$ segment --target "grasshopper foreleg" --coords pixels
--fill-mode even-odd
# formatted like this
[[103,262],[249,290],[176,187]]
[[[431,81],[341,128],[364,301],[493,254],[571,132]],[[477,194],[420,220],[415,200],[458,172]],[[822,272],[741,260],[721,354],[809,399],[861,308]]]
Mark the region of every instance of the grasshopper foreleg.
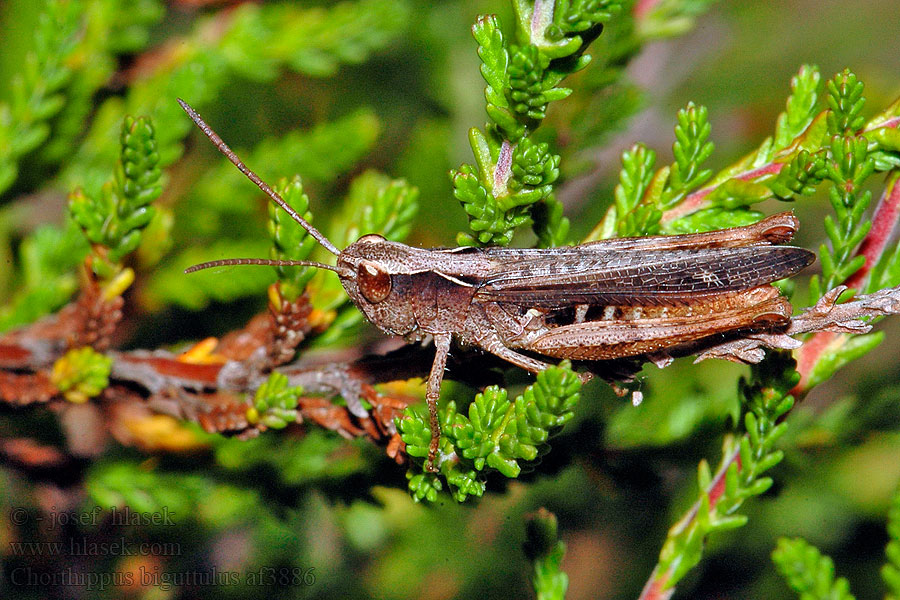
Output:
[[441,433],[437,405],[440,392],[440,387],[443,377],[452,337],[449,333],[434,335],[435,356],[426,386],[426,401],[429,412],[431,438],[425,468],[426,472],[437,472],[438,470],[434,463],[438,448]]

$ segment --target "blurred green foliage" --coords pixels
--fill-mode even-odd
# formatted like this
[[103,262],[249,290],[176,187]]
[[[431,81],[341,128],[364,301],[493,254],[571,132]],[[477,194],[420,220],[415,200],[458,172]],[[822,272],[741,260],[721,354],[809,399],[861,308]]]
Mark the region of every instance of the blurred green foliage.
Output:
[[[818,19],[802,19],[805,4],[722,2],[661,0],[635,21],[631,2],[560,0],[543,37],[531,35],[532,2],[367,0],[246,3],[227,8],[152,0],[9,0],[0,9],[0,259],[0,332],[33,321],[60,308],[78,289],[75,270],[93,243],[116,249],[112,259],[137,270],[122,347],[163,347],[230,331],[264,307],[266,286],[277,278],[311,292],[316,309],[334,312],[332,326],[309,342],[310,349],[362,344],[371,334],[331,273],[231,268],[184,277],[188,264],[232,256],[326,257],[269,207],[255,188],[193,131],[174,98],[190,101],[263,179],[274,183],[340,247],[366,232],[429,246],[464,242],[563,245],[577,239],[704,229],[746,223],[761,214],[749,207],[769,198],[796,199],[807,246],[824,238],[822,275],[799,291],[811,301],[860,267],[852,252],[868,224],[864,211],[882,173],[898,166],[897,139],[884,130],[862,142],[842,135],[862,122],[877,125],[898,87],[891,1],[816,7]],[[595,382],[578,394],[568,369],[549,370],[537,383],[511,372],[508,387],[477,391],[448,380],[441,410],[462,458],[441,474],[456,498],[480,495],[459,507],[435,477],[397,467],[375,447],[316,429],[274,431],[248,441],[206,435],[190,424],[169,431],[200,444],[193,454],[144,452],[114,444],[74,469],[84,486],[75,511],[101,505],[175,514],[176,527],[119,528],[134,539],[179,544],[160,564],[109,554],[92,559],[91,571],[121,572],[142,567],[172,574],[210,570],[291,575],[287,598],[527,597],[561,598],[586,598],[635,598],[656,562],[669,526],[698,499],[696,464],[719,452],[724,431],[749,432],[731,447],[757,467],[746,481],[731,475],[731,504],[702,521],[697,534],[661,558],[684,559],[677,597],[776,597],[786,593],[767,557],[783,535],[810,540],[778,542],[775,561],[792,588],[811,597],[843,597],[829,553],[860,598],[883,593],[878,576],[888,539],[887,589],[897,597],[897,507],[887,536],[883,524],[900,475],[900,383],[892,368],[896,334],[853,337],[821,359],[816,384],[887,338],[879,354],[816,391],[779,426],[790,372],[754,370],[749,385],[736,394],[735,383],[745,368],[729,364],[677,365],[641,374],[644,403],[635,408]],[[274,428],[292,419],[299,391],[272,379],[253,399],[254,410]],[[141,589],[137,597],[272,598],[271,585],[225,585],[216,587]],[[2,437],[29,434],[63,446],[63,430],[38,412],[3,410]],[[46,505],[36,487],[5,466],[0,474],[2,514],[21,506],[36,514]],[[719,184],[704,210],[670,221],[663,215],[699,187]],[[72,378],[71,390],[89,397],[104,387],[102,362],[84,352],[86,383]],[[900,250],[885,254],[870,288],[900,284]],[[735,173],[776,159],[786,165],[772,178],[741,183]],[[410,453],[428,442],[423,420],[403,420]],[[503,191],[492,176],[505,142],[516,142]],[[641,108],[649,108],[650,125],[616,138]],[[123,124],[136,130],[135,155],[123,155]],[[112,229],[93,221],[102,205],[119,220]],[[129,164],[136,164],[162,179],[129,180]],[[620,163],[599,148],[610,139],[625,152]],[[5,574],[28,559],[3,553]],[[43,598],[41,589],[15,588],[15,598]],[[88,524],[69,533],[86,536],[111,534]],[[420,506],[401,490],[407,486],[434,503]],[[558,515],[558,528],[545,514],[526,520],[541,505]],[[643,51],[648,76],[628,64]],[[78,187],[71,217],[65,217],[66,198]],[[481,20],[473,41],[469,27],[486,12],[499,18]],[[701,466],[700,497],[712,474]],[[96,597],[120,597],[122,589],[107,588]],[[50,569],[77,564],[64,555]],[[823,104],[834,112],[816,122]],[[820,78],[838,72],[823,91]],[[5,521],[0,540],[13,535]]]
[[[522,394],[510,402],[507,390],[496,386],[488,387],[473,399],[466,414],[459,413],[453,400],[441,410],[441,445],[440,474],[450,486],[454,498],[461,502],[472,496],[480,496],[485,492],[487,471],[495,470],[510,478],[518,477],[523,467],[519,460],[533,462],[549,451],[549,439],[574,417],[573,410],[580,396],[581,382],[567,360],[536,375],[535,383],[527,387]],[[421,459],[427,457],[431,438],[428,417],[422,405],[407,408],[398,426],[409,456],[419,460],[408,473],[410,491],[416,500],[426,498],[431,502],[436,501],[442,485],[438,476],[430,473],[421,473]]]
[[801,600],[854,600],[854,596],[849,591],[849,582],[843,577],[835,579],[835,570],[833,562],[828,556],[822,556],[817,549],[801,539],[792,539],[782,538],[772,555],[772,559],[793,590],[798,593]]

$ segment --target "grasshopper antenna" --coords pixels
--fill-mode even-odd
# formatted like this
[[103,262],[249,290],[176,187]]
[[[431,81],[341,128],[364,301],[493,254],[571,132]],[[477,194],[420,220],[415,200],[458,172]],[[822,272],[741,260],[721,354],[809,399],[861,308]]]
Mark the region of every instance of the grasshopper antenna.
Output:
[[[274,202],[278,205],[299,224],[328,251],[336,256],[341,253],[328,239],[301,216],[289,205],[266,183],[243,163],[240,159],[214,131],[206,123],[193,108],[184,101],[178,97],[177,101],[185,112],[217,148],[224,155],[249,179],[254,183]],[[214,266],[221,266],[223,261],[212,261],[218,264],[204,263],[195,267],[208,268],[203,265]],[[334,268],[316,263],[308,265],[335,270]],[[242,262],[230,264],[276,264],[270,263]],[[233,259],[242,261],[251,260],[263,260],[261,259]],[[188,272],[199,269],[192,267]]]
[[242,265],[288,266],[306,266],[324,269],[336,272],[340,275],[344,272],[333,266],[312,261],[290,260],[260,259],[258,258],[234,258],[210,261],[194,265],[185,269],[186,274],[201,270],[223,266]]

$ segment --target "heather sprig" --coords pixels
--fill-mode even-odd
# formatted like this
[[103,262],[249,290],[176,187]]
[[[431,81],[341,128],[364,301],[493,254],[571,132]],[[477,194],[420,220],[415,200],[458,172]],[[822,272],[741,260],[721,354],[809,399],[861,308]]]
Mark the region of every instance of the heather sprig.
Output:
[[74,0],[49,0],[44,6],[34,33],[33,48],[26,54],[22,70],[13,77],[11,102],[0,102],[0,195],[10,187],[17,177],[19,170],[18,160],[46,142],[51,133],[49,121],[62,110],[66,102],[64,91],[72,75],[72,68],[67,64],[80,39],[83,23],[83,12],[81,2]]
[[141,241],[141,232],[149,223],[155,211],[150,203],[160,195],[162,188],[159,182],[161,175],[154,127],[149,119],[142,117],[135,119],[128,116],[123,123],[120,137],[121,155],[116,165],[113,179],[106,183],[98,196],[90,196],[82,189],[77,189],[70,195],[69,208],[73,220],[79,224],[95,249],[93,265],[94,272],[104,277],[110,277],[119,270],[117,266],[125,255],[135,250]]
[[842,577],[836,578],[834,564],[831,558],[823,555],[818,549],[799,538],[792,539],[781,538],[772,554],[772,559],[779,571],[786,580],[790,588],[798,594],[801,600],[854,600],[854,596],[850,593],[848,581]]
[[591,57],[585,53],[588,46],[600,33],[604,24],[623,8],[620,2],[609,0],[558,2],[513,0],[516,17],[516,42],[512,43],[502,31],[497,16],[480,16],[473,30],[482,64],[481,72],[485,80],[486,110],[489,120],[484,130],[470,129],[469,139],[476,160],[474,165],[465,164],[450,173],[455,195],[468,215],[471,232],[457,235],[457,242],[464,245],[507,245],[518,227],[533,223],[544,245],[561,241],[566,237],[559,230],[568,228],[567,222],[553,207],[537,208],[540,204],[552,204],[553,184],[559,176],[559,156],[549,151],[548,144],[534,141],[532,135],[545,118],[548,105],[569,95],[572,90],[558,85],[566,76],[587,67]]
[[410,407],[397,424],[409,455],[417,459],[409,474],[409,488],[415,498],[434,501],[442,488],[441,477],[449,484],[451,493],[460,502],[471,496],[481,496],[485,489],[486,476],[492,470],[510,478],[517,477],[525,466],[549,450],[549,438],[574,416],[573,410],[580,396],[581,382],[565,360],[559,367],[550,367],[537,375],[535,383],[514,399],[510,399],[508,391],[497,386],[488,387],[476,397],[465,412],[459,411],[455,402],[450,401],[439,410],[442,432],[437,462],[440,474],[421,473],[422,459],[427,456],[431,437],[427,414],[421,406]]
[[751,367],[751,377],[740,381],[738,393],[742,404],[744,433],[737,439],[726,437],[721,463],[714,477],[706,460],[700,463],[698,473],[699,501],[670,530],[661,551],[658,563],[645,589],[646,598],[662,597],[666,590],[670,590],[701,560],[708,537],[713,534],[743,526],[747,521],[747,517],[736,513],[745,500],[761,495],[773,485],[773,479],[763,475],[782,460],[783,452],[773,447],[786,431],[787,425],[779,420],[793,407],[794,399],[788,393],[799,380],[793,359],[786,353],[772,353],[762,362]]

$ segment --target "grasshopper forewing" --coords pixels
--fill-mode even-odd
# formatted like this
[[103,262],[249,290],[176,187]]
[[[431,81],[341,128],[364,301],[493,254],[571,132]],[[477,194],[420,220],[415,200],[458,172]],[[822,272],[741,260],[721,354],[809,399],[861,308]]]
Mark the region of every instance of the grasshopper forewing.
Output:
[[282,198],[245,165],[185,102],[178,102],[222,153],[329,251],[338,256],[335,267],[316,262],[257,259],[222,259],[190,267],[187,272],[222,265],[306,265],[336,271],[348,296],[367,319],[386,333],[403,336],[409,342],[433,338],[436,352],[425,390],[433,434],[426,468],[434,471],[440,432],[436,407],[451,341],[483,349],[534,373],[550,365],[536,356],[583,361],[598,361],[665,353],[697,344],[710,337],[782,329],[790,322],[791,305],[770,283],[797,273],[815,259],[813,253],[801,248],[777,245],[791,240],[799,225],[792,212],[780,213],[748,226],[694,234],[605,240],[568,247],[545,249],[474,248],[420,249],[368,233],[341,251],[286,204]]

